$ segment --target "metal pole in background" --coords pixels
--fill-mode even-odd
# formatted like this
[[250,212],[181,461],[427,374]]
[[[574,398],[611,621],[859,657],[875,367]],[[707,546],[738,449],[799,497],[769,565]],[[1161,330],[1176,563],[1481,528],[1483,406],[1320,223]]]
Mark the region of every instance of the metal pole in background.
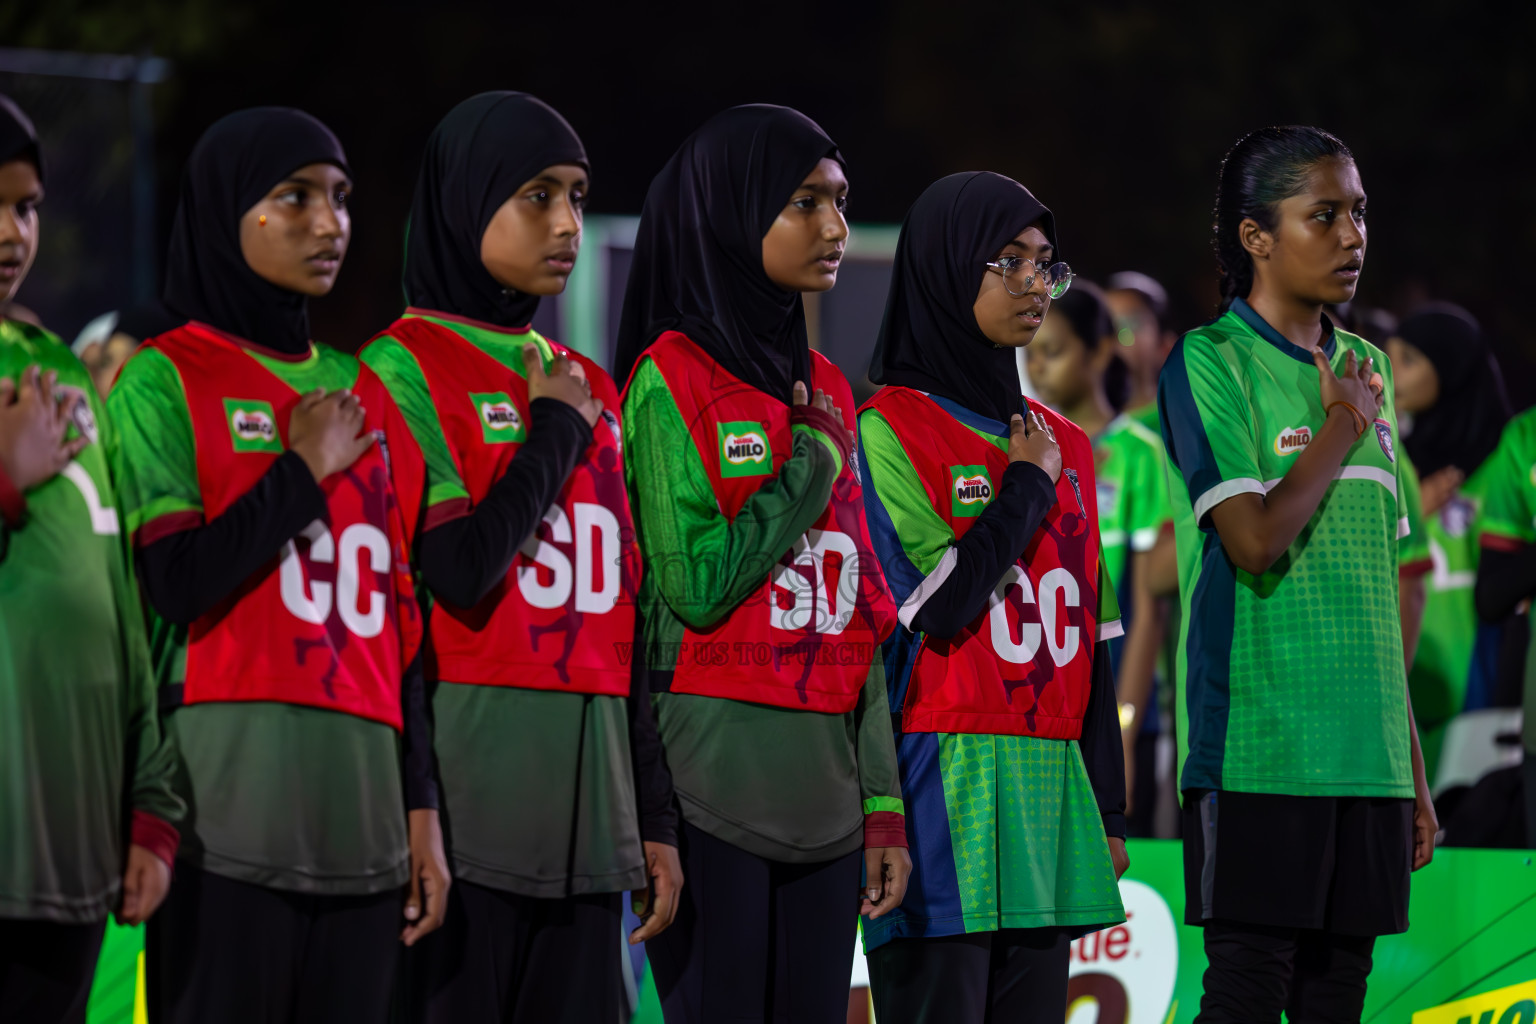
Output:
[[152,103],[153,86],[168,79],[172,64],[145,51],[138,55],[89,54],[0,47],[0,72],[124,82],[128,84],[129,120],[133,147],[130,200],[133,235],[132,250],[132,290],[134,302],[149,302],[156,297],[156,241],[154,135]]
[[155,81],[144,74],[154,59],[146,50],[135,65],[135,76],[130,85],[130,121],[133,140],[132,201],[133,244],[131,257],[133,261],[132,284],[134,301],[141,304],[154,301],[157,289],[156,258],[159,247],[157,243],[155,200],[156,194],[152,93]]

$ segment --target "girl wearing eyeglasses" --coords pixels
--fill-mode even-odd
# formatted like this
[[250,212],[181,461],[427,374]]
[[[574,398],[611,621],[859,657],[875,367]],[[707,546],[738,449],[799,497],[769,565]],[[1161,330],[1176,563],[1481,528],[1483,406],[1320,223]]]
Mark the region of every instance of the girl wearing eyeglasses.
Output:
[[1116,881],[1126,868],[1123,759],[1107,640],[1121,633],[1114,591],[1103,571],[1092,450],[1083,430],[1021,395],[1014,350],[1032,342],[1052,299],[1067,291],[1072,272],[1056,259],[1054,217],[1022,185],[999,174],[972,172],[941,178],[918,199],[903,224],[888,305],[869,375],[884,386],[859,412],[866,508],[874,544],[898,604],[900,627],[884,649],[914,872],[903,907],[864,926],[873,994],[880,1024],[942,1020],[967,1024],[991,1020],[1060,1022],[1067,1004],[1068,945],[1073,937],[1125,919]]

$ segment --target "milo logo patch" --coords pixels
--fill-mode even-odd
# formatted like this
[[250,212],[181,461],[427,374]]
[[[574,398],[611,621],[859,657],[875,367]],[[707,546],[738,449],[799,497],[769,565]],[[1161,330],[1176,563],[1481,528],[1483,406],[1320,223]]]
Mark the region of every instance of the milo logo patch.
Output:
[[1306,426],[1292,428],[1286,428],[1277,435],[1274,441],[1274,450],[1277,455],[1284,456],[1292,455],[1306,447],[1311,442],[1313,435],[1310,427]]
[[509,395],[503,392],[490,393],[470,393],[470,398],[481,424],[483,438],[486,443],[500,443],[521,442],[526,440],[525,422]]
[[992,499],[994,491],[984,465],[951,466],[951,511],[953,517],[976,517]]
[[761,423],[753,421],[737,421],[717,424],[720,449],[721,477],[735,477],[769,475],[772,471],[772,452],[766,429]]
[[263,401],[225,398],[224,405],[234,451],[242,453],[253,452],[267,452],[280,453],[283,449],[273,409],[270,403]]

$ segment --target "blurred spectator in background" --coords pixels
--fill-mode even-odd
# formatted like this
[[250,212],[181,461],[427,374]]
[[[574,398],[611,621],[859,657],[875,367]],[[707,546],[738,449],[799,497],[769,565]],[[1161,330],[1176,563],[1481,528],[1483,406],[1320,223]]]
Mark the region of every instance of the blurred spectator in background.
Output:
[[[1408,534],[1400,538],[1399,561],[1400,609],[1405,661],[1410,675],[1416,659],[1427,596],[1426,578],[1433,566],[1428,533],[1422,508],[1419,479],[1410,461],[1402,480],[1406,507],[1404,511],[1409,527]],[[1336,324],[1385,350],[1389,340],[1397,335],[1398,325],[1396,317],[1386,310],[1351,302],[1326,310]]]
[[1422,630],[1409,688],[1420,727],[1425,760],[1449,845],[1519,846],[1523,841],[1517,732],[1519,692],[1517,660],[1504,652],[1524,633],[1521,621],[1480,626],[1474,604],[1481,511],[1489,485],[1481,469],[1496,446],[1510,411],[1500,371],[1474,316],[1458,306],[1436,302],[1406,317],[1385,345],[1393,366],[1395,393],[1407,452],[1421,483],[1422,506],[1433,569],[1428,579]]
[[1113,386],[1127,383],[1128,374],[1113,372],[1121,360],[1115,322],[1103,291],[1079,278],[1070,291],[1055,300],[1027,353],[1028,373],[1043,400],[1084,430],[1092,442],[1096,471],[1100,540],[1104,564],[1116,588],[1125,635],[1108,642],[1115,676],[1125,754],[1128,836],[1152,837],[1160,789],[1166,789],[1169,800],[1177,799],[1173,784],[1171,746],[1165,771],[1159,772],[1157,752],[1162,720],[1156,695],[1159,659],[1164,639],[1164,615],[1151,588],[1154,556],[1161,556],[1176,584],[1172,520],[1163,447],[1159,434],[1117,410],[1126,396],[1110,394]]
[[[1110,276],[1105,295],[1114,317],[1119,356],[1127,368],[1126,416],[1160,437],[1156,400],[1157,378],[1179,335],[1172,327],[1171,305],[1165,287],[1154,278],[1136,271],[1123,271]],[[1159,655],[1154,711],[1159,727],[1156,764],[1158,776],[1158,803],[1153,834],[1161,838],[1177,838],[1179,831],[1176,767],[1176,706],[1177,651],[1180,617],[1176,557],[1172,542],[1153,549],[1147,569],[1147,585],[1156,600],[1164,623],[1162,648]],[[1138,811],[1135,827],[1142,823]]]
[[1158,281],[1140,272],[1126,271],[1111,275],[1104,295],[1113,316],[1119,355],[1127,369],[1127,393],[1123,407],[1131,418],[1158,433],[1156,402],[1157,377],[1178,336],[1168,326],[1169,302],[1167,292]]
[[[1530,600],[1536,593],[1536,409],[1528,409],[1508,424],[1499,446],[1481,471],[1487,485],[1480,540],[1482,550],[1475,592],[1478,615],[1486,622],[1501,623],[1517,611],[1524,611],[1528,635]],[[1527,847],[1536,848],[1536,650],[1532,650],[1528,636],[1525,651],[1513,659],[1523,670],[1523,784]]]
[[105,399],[121,367],[143,341],[178,327],[180,323],[158,303],[149,303],[129,308],[125,311],[111,311],[91,320],[81,331],[70,347],[87,367],[99,396]]

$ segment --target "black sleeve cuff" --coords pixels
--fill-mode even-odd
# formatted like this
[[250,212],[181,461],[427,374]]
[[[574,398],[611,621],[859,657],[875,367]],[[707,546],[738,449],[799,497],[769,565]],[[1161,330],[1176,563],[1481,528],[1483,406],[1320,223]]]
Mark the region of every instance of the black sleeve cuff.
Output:
[[568,456],[570,465],[567,475],[591,441],[593,428],[589,427],[583,414],[574,407],[556,398],[540,397],[530,403],[530,427],[529,444],[549,445]]
[[1127,834],[1126,816],[1119,812],[1109,812],[1102,815],[1106,837],[1125,839]]

